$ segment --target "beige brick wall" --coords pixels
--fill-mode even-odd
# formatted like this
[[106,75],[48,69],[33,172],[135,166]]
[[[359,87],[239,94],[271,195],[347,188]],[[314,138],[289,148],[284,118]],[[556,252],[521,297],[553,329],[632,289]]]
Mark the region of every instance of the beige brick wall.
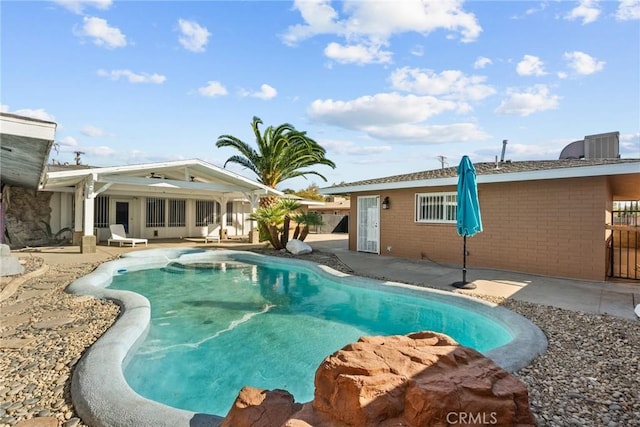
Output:
[[[485,184],[478,187],[484,232],[467,239],[467,266],[484,267],[562,277],[568,277],[592,280],[606,280],[606,233],[605,226],[611,198],[606,177],[578,178],[508,183]],[[356,250],[357,195],[377,195],[391,198],[391,209],[380,211],[380,254],[429,260],[441,263],[462,265],[463,238],[457,235],[455,224],[421,224],[414,222],[415,194],[425,192],[455,191],[455,186],[447,187],[436,187],[354,194],[351,200],[352,208],[350,218],[350,250]]]

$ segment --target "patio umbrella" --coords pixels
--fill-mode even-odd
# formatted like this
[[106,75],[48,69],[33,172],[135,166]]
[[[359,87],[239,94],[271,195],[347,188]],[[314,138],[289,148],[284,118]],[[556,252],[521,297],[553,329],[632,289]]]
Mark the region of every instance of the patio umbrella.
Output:
[[461,282],[454,282],[452,286],[465,289],[475,289],[475,284],[466,282],[466,274],[467,238],[483,231],[479,204],[475,169],[468,156],[464,155],[458,167],[457,200],[457,208],[456,215],[458,235],[463,236],[463,274]]

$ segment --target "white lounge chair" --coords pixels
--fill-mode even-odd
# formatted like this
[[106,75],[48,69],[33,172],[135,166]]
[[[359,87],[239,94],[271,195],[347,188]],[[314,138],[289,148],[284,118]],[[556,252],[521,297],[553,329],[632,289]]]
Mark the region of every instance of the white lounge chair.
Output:
[[148,244],[148,240],[143,238],[134,238],[126,237],[126,233],[123,224],[112,224],[108,227],[110,228],[111,236],[108,240],[108,247],[113,241],[114,243],[118,242],[120,247],[124,244],[131,244],[134,248],[137,243],[144,243],[146,247]]
[[212,224],[208,225],[208,231],[206,235],[205,237],[204,235],[205,243],[205,244],[209,242],[210,241],[217,241],[217,243],[220,243],[220,234],[221,226],[219,225]]

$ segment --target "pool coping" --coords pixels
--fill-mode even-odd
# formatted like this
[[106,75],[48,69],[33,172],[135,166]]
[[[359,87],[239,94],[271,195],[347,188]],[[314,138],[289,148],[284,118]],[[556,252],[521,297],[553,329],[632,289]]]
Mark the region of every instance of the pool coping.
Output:
[[135,392],[126,381],[123,370],[127,363],[129,353],[145,339],[150,322],[150,303],[146,298],[134,292],[108,289],[113,277],[120,271],[131,271],[164,267],[169,263],[177,261],[189,263],[223,259],[262,262],[266,261],[302,267],[321,275],[344,281],[355,286],[369,286],[372,282],[381,288],[392,292],[431,293],[445,300],[455,299],[456,303],[492,319],[509,331],[515,338],[506,345],[482,353],[504,369],[512,373],[526,366],[536,357],[546,351],[547,339],[543,332],[532,322],[518,314],[498,305],[463,295],[430,288],[354,276],[305,260],[269,256],[246,251],[176,248],[172,249],[151,249],[124,254],[118,259],[104,263],[91,273],[78,279],[67,287],[66,292],[113,300],[121,307],[121,313],[115,322],[84,354],[74,369],[71,387],[72,401],[77,412],[85,423],[97,427],[107,426],[118,427],[142,426],[195,427],[218,426],[225,418],[214,415],[177,409],[143,397]]

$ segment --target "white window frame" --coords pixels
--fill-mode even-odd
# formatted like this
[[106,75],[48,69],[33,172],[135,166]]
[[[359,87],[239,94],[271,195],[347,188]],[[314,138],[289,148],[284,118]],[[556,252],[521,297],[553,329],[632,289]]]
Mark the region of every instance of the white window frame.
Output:
[[[416,193],[415,198],[415,223],[456,223],[457,197],[457,192],[435,192],[431,193]],[[431,206],[437,208],[434,210],[424,209],[424,206]]]

